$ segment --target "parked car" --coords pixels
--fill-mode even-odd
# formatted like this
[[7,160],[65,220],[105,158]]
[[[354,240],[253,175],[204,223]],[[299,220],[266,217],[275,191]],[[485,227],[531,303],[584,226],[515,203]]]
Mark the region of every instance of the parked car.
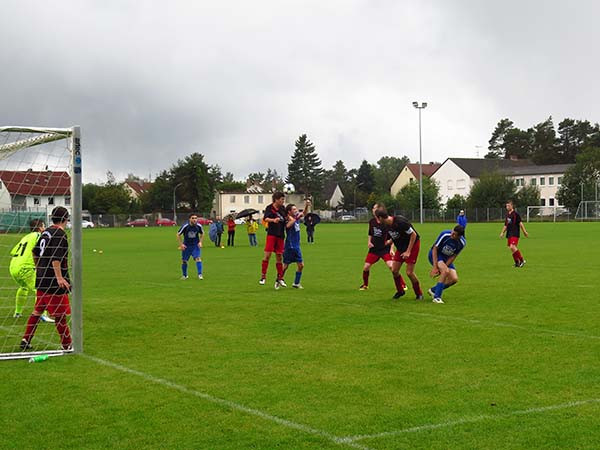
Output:
[[356,220],[356,217],[352,215],[344,215],[340,217],[341,221],[351,221]]
[[129,221],[126,224],[126,226],[131,227],[148,227],[149,224],[147,219],[143,218],[139,218],[141,219],[137,219]]
[[177,224],[174,220],[167,218],[158,218],[160,219],[156,219],[156,225],[160,227],[163,226],[176,226]]
[[[94,228],[95,226],[96,225],[92,222],[86,219],[82,219],[82,228]],[[66,225],[67,230],[72,228],[72,224],[69,220]]]
[[201,225],[208,225],[212,224],[213,221],[210,219],[205,218],[201,217],[198,218],[198,223]]

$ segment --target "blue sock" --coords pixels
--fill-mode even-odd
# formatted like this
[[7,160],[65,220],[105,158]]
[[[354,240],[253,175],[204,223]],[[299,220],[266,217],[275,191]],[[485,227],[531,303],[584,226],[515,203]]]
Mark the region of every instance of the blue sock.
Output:
[[198,275],[202,275],[202,261],[197,261],[196,264]]
[[302,273],[301,271],[297,271],[295,274],[295,283],[297,286],[300,282],[300,278],[301,280]]
[[444,288],[444,284],[440,282],[438,282],[435,287],[434,290],[435,296],[436,298],[440,298],[442,297],[442,293]]
[[182,269],[182,273],[184,277],[187,277],[187,263],[183,263],[181,267]]

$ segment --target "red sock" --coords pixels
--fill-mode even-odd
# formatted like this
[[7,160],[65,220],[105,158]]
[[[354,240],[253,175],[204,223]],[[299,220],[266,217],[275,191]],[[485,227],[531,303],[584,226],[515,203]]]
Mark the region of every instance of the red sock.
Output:
[[521,252],[518,250],[513,254],[516,255],[517,260],[516,258],[517,263],[518,262],[523,261],[523,258]]
[[265,279],[266,277],[267,272],[269,263],[269,260],[263,260],[262,263],[262,278]]
[[414,282],[412,282],[412,286],[414,291],[417,296],[422,296],[423,294],[422,289],[421,291],[420,285],[418,281]]
[[515,251],[517,252],[512,253],[512,256],[515,262],[515,263],[519,263],[519,259],[518,257],[519,251]]
[[59,334],[61,342],[63,349],[68,349],[71,345],[72,341],[69,328],[67,322],[66,315],[63,315],[55,319],[55,326]]
[[405,283],[401,275],[400,274],[396,277],[395,275],[394,277],[394,281],[396,288],[397,292],[402,292],[404,289]]
[[28,343],[30,343],[32,338],[35,333],[40,317],[32,314],[29,318],[26,326],[26,330],[24,335],[23,336],[23,340],[24,340]]
[[278,277],[278,279],[282,279],[283,277],[283,264],[279,262],[275,264],[277,265],[276,266]]
[[370,271],[363,271],[362,278],[363,276],[363,284],[364,286],[368,286],[369,278]]

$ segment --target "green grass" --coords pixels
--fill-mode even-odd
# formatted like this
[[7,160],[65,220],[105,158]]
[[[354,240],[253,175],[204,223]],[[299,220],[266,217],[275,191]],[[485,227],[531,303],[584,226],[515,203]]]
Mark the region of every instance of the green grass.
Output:
[[[122,367],[110,366],[84,356],[58,357],[37,365],[19,361],[0,362],[2,411],[0,415],[0,448],[212,448],[216,449],[351,448],[334,438],[394,432],[352,442],[371,449],[407,448],[597,448],[600,441],[600,297],[597,292],[600,224],[528,224],[531,237],[519,245],[528,263],[524,269],[515,269],[505,241],[498,237],[501,224],[469,224],[467,247],[457,260],[459,283],[444,293],[445,305],[415,301],[412,291],[398,301],[390,300],[394,290],[391,276],[381,262],[373,267],[369,292],[358,291],[366,248],[366,224],[319,225],[314,246],[303,245],[306,266],[302,281],[305,290],[273,289],[274,260],[270,266],[267,286],[258,286],[264,236],[259,233],[259,248],[250,248],[241,229],[237,235],[238,247],[222,249],[207,245],[203,252],[205,280],[181,281],[174,229],[104,229],[84,231],[85,354]],[[443,225],[427,224],[417,227],[424,241],[416,271],[425,288],[432,286],[426,252]],[[288,421],[286,425],[231,406],[214,402],[215,397]],[[298,429],[288,426],[290,421],[306,428]]]

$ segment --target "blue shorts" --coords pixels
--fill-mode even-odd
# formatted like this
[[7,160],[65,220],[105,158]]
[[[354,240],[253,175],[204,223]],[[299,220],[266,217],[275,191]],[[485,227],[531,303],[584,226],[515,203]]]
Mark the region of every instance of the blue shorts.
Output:
[[283,256],[283,260],[284,264],[288,265],[292,263],[302,263],[303,261],[302,254],[300,249],[286,248],[284,251]]
[[[433,266],[432,250],[430,250],[428,254],[428,258],[431,265]],[[446,263],[446,259],[441,255],[438,254],[438,261],[442,261],[445,263]],[[456,270],[456,268],[453,263],[450,264],[446,266],[450,269]]]
[[186,249],[181,251],[182,259],[183,261],[187,261],[191,257],[190,256],[195,259],[201,257],[201,253],[200,249],[197,244],[190,246],[186,247]]

